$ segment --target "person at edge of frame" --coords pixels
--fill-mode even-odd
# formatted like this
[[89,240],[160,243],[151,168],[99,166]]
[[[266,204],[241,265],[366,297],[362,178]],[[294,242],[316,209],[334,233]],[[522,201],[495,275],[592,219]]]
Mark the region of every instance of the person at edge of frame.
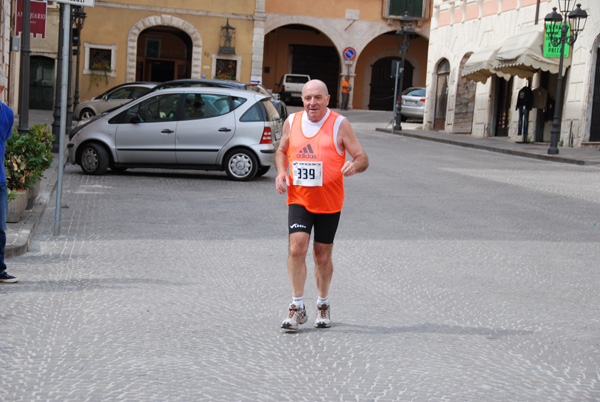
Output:
[[[6,242],[6,221],[8,205],[8,196],[6,171],[4,162],[5,150],[5,145],[12,135],[12,129],[14,122],[14,112],[5,104],[0,99],[0,152],[2,156],[2,166],[0,172],[0,283],[14,283],[18,282],[18,278],[10,275],[6,272],[5,256]],[[0,96],[1,98],[7,84],[7,78],[4,72],[0,69]]]

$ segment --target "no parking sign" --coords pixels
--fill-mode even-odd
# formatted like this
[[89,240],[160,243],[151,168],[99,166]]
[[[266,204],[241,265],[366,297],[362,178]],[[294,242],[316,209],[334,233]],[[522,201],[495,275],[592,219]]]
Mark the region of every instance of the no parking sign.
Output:
[[356,51],[355,49],[351,47],[344,48],[343,55],[345,59],[351,61],[352,59],[353,61],[356,56]]

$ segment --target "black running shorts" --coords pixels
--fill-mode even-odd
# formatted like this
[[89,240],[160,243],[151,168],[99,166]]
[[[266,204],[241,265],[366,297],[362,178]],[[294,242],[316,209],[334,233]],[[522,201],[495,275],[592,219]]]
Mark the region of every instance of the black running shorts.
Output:
[[320,214],[308,212],[304,206],[294,204],[289,205],[288,220],[289,233],[302,232],[311,233],[313,226],[315,230],[314,237],[315,242],[326,244],[333,244],[341,213],[341,212],[330,214]]

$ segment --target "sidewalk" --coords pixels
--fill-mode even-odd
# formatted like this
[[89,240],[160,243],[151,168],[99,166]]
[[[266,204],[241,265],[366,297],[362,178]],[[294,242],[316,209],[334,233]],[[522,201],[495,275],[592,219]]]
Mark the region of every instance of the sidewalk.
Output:
[[[413,130],[408,129],[400,132],[395,132],[394,135],[398,135],[432,141],[440,142],[453,145],[472,148],[489,151],[542,160],[563,163],[589,166],[600,165],[600,151],[595,149],[585,148],[581,148],[559,147],[559,155],[548,155],[549,143],[517,143],[506,137],[498,137],[476,138],[469,135],[459,134],[453,134],[435,131]],[[389,128],[376,128],[377,131],[392,133]]]
[[[559,147],[559,155],[547,155],[548,143],[532,143],[524,144],[516,143],[507,138],[474,138],[469,135],[453,134],[435,131],[416,130],[422,124],[403,123],[404,130],[392,134],[389,125],[392,116],[391,112],[355,110],[342,111],[355,129],[375,131],[454,145],[536,159],[562,163],[590,166],[600,166],[600,151],[591,149]],[[7,235],[6,258],[22,255],[28,251],[30,241],[41,217],[49,204],[55,201],[54,191],[57,183],[58,154],[55,154],[55,159],[50,169],[46,171],[39,195],[32,209],[25,211],[19,223],[7,224]],[[52,111],[31,110],[30,115],[30,124],[46,123],[50,126],[53,121]]]
[[[57,184],[58,174],[58,154],[54,154],[54,159],[52,165],[45,173],[41,181],[41,186],[39,194],[30,210],[26,210],[18,223],[7,223],[5,259],[24,254],[28,251],[31,239],[39,222],[46,208],[55,198],[52,197]],[[50,126],[54,120],[52,110],[31,110],[29,116],[29,125],[40,124],[46,124]],[[14,121],[18,125],[18,116]]]
[[[494,137],[478,138],[462,134],[454,134],[438,131],[429,131],[416,129],[422,127],[422,123],[402,122],[403,131],[393,133],[403,136],[489,151],[542,160],[555,162],[589,166],[600,165],[600,151],[596,149],[584,148],[559,147],[559,155],[547,155],[549,143],[517,143],[507,137]],[[391,123],[393,116],[392,111],[375,111],[353,110],[340,111],[335,109],[347,117],[354,129],[372,130],[391,134]]]

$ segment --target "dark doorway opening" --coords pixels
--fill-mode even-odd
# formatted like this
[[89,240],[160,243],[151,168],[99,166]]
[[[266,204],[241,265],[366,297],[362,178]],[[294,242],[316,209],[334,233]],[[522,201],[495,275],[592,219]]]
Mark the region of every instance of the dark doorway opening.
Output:
[[335,48],[330,46],[294,45],[290,45],[290,53],[292,56],[292,74],[307,74],[313,79],[318,79],[322,81],[326,84],[331,96],[329,104],[333,108],[337,103],[338,84],[340,71],[339,57]]
[[136,80],[141,81],[150,81],[163,82],[168,80],[190,78],[191,76],[191,68],[192,42],[189,36],[184,32],[174,28],[159,26],[147,29],[139,35],[138,42]]
[[495,125],[494,136],[508,136],[510,119],[510,107],[513,81],[512,77],[508,82],[502,78],[496,76],[495,97]]
[[[392,61],[401,61],[401,57],[387,57],[378,60],[372,66],[369,103],[368,108],[371,110],[381,110],[392,111],[394,104],[394,87],[396,79],[392,70]],[[404,71],[402,81],[402,86],[399,85],[398,94],[403,90],[411,86],[413,82],[413,76],[414,68],[411,63],[405,60]]]
[[31,56],[30,63],[29,109],[53,110],[54,90],[54,78],[55,64],[54,59],[41,56]]
[[437,77],[435,99],[435,108],[433,129],[436,130],[443,131],[445,128],[448,100],[448,92],[449,88],[448,85],[450,69],[450,65],[448,60],[444,59],[439,64],[437,70]]
[[597,50],[596,66],[595,73],[592,110],[590,137],[589,142],[600,142],[600,50]]

